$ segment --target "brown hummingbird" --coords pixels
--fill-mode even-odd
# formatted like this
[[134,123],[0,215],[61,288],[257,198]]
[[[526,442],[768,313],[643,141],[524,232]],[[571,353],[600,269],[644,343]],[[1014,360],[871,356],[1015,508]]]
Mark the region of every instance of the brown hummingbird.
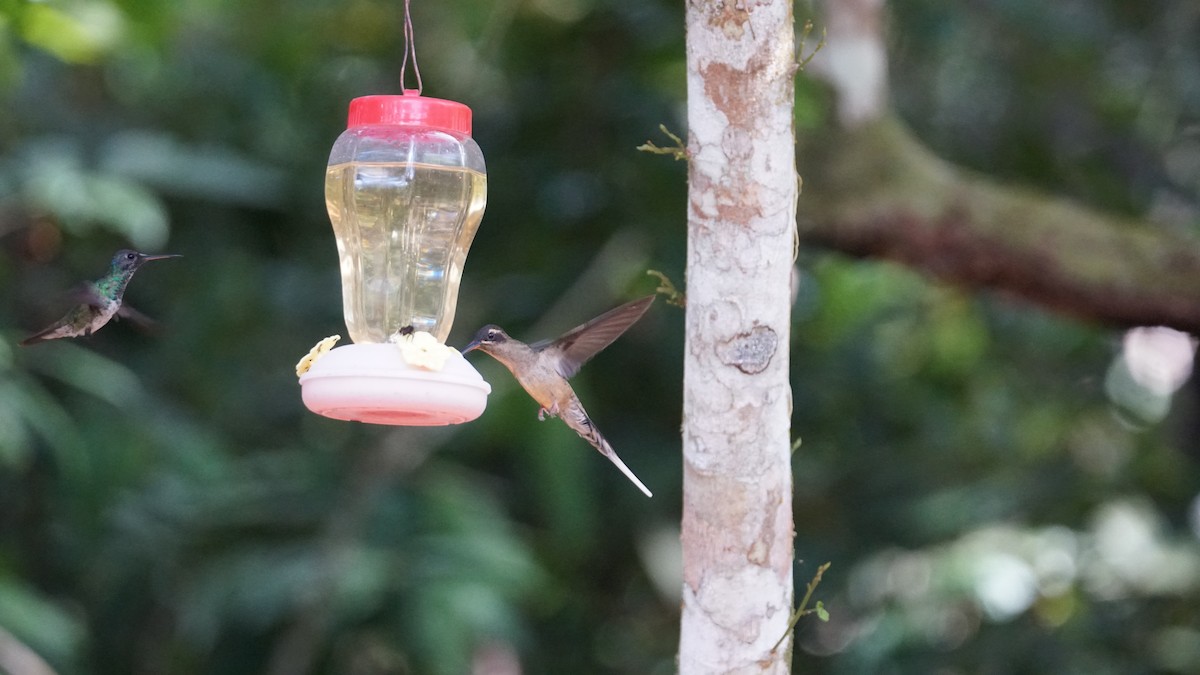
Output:
[[569,331],[553,341],[547,340],[528,345],[507,335],[503,329],[493,324],[482,327],[462,352],[467,353],[477,348],[487,353],[507,367],[530,396],[540,404],[538,419],[543,421],[546,415],[560,418],[574,431],[589,442],[607,458],[648,497],[653,495],[622,461],[589,417],[568,381],[590,359],[614,341],[645,313],[654,299],[653,295],[619,306]]
[[176,255],[148,255],[126,249],[117,252],[112,259],[108,273],[103,277],[93,282],[86,282],[72,294],[79,302],[58,321],[41,331],[21,341],[20,345],[29,345],[48,340],[69,337],[88,336],[108,323],[115,315],[145,323],[150,321],[135,310],[123,304],[123,296],[126,286],[139,267],[146,262],[182,256]]

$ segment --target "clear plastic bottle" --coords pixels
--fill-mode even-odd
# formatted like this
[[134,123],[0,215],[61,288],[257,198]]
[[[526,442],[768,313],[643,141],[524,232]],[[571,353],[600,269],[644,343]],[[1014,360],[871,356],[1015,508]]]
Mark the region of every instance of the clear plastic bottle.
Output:
[[404,328],[430,332],[443,344],[450,331],[456,311],[458,289],[467,253],[483,214],[486,200],[486,172],[482,154],[471,136],[471,110],[464,105],[407,91],[401,96],[364,96],[351,101],[348,126],[334,144],[328,164],[325,187],[326,203],[337,241],[342,280],[344,313],[350,337],[356,343],[378,343],[396,340]]

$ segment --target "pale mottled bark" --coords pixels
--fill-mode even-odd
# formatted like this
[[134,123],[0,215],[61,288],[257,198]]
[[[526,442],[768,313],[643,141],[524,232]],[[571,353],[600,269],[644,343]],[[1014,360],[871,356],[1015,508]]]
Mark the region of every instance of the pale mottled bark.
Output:
[[684,509],[682,527],[684,578],[679,668],[682,675],[720,673],[788,673],[788,641],[772,652],[775,642],[785,633],[793,599],[792,571],[793,539],[789,429],[791,395],[788,378],[789,296],[797,191],[793,121],[794,34],[791,0],[690,1],[687,6],[689,217],[683,446],[684,460]]

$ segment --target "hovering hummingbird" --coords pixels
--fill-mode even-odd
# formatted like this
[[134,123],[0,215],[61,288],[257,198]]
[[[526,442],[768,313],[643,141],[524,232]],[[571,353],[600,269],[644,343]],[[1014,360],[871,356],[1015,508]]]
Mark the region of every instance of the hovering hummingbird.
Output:
[[132,250],[124,249],[117,252],[113,258],[108,272],[105,276],[93,282],[86,282],[73,294],[80,303],[71,309],[59,320],[45,329],[23,340],[20,344],[29,345],[48,340],[68,337],[89,336],[109,322],[114,315],[139,321],[146,321],[145,317],[131,308],[122,304],[123,294],[128,283],[139,267],[145,262],[182,256],[172,254],[166,255],[146,255]]
[[573,430],[590,443],[606,457],[648,497],[653,495],[622,461],[589,417],[567,380],[578,372],[582,365],[614,341],[644,314],[654,299],[653,295],[617,307],[551,341],[547,340],[528,345],[508,336],[503,329],[493,324],[482,327],[462,352],[467,353],[477,348],[487,353],[507,367],[530,396],[540,404],[538,419],[543,421],[546,415],[560,418]]

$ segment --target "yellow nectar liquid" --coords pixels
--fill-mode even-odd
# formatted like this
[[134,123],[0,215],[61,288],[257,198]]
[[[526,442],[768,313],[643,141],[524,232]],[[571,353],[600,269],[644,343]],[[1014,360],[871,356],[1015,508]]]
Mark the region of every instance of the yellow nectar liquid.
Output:
[[370,163],[348,162],[328,167],[325,186],[326,204],[337,241],[342,282],[345,319],[351,339],[357,343],[380,343],[395,339],[403,326],[432,333],[443,344],[453,323],[460,280],[467,252],[481,220],[486,200],[486,175],[465,168],[408,163]]

